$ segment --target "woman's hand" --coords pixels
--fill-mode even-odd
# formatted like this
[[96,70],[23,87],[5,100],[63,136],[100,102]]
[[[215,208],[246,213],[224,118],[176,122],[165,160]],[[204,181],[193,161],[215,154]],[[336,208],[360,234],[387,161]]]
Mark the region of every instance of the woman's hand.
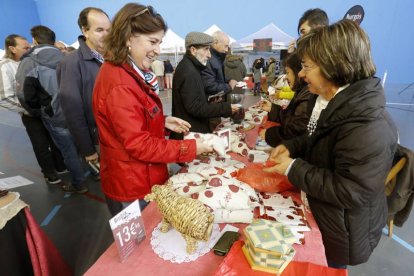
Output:
[[288,157],[281,157],[276,160],[272,160],[275,161],[277,164],[275,166],[262,169],[266,172],[273,173],[278,173],[282,175],[284,175],[287,169],[293,160],[292,158]]
[[277,163],[281,163],[277,161],[279,161],[283,158],[285,158],[290,157],[290,153],[288,149],[282,144],[272,150],[270,155],[269,158],[272,162],[273,161]]
[[271,110],[272,104],[271,102],[267,100],[263,100],[260,104],[260,108],[265,111],[270,112]]
[[196,154],[198,155],[204,153],[212,152],[213,151],[213,147],[209,145],[201,139],[195,139],[196,141]]
[[191,127],[191,126],[188,122],[176,117],[168,116],[165,120],[165,128],[166,128],[177,133],[183,133],[188,132]]
[[275,148],[272,151],[270,155],[269,160],[274,162],[277,164],[276,165],[272,167],[264,168],[263,170],[267,172],[276,172],[283,175],[286,171],[288,167],[293,160],[294,159],[290,158],[290,154],[287,148],[283,145],[280,145]]

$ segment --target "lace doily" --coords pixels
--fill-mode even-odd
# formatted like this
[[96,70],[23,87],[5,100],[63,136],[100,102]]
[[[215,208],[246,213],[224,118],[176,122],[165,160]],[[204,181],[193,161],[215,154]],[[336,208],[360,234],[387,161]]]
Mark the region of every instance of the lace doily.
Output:
[[201,241],[197,242],[197,251],[190,255],[186,251],[186,242],[182,236],[175,228],[171,227],[167,233],[161,233],[160,228],[162,223],[160,222],[154,229],[152,233],[151,240],[151,245],[154,252],[160,257],[165,260],[170,261],[173,263],[178,263],[189,262],[193,261],[209,252],[216,242],[219,235],[220,231],[218,224],[213,224],[213,228],[211,236],[209,241],[205,242]]

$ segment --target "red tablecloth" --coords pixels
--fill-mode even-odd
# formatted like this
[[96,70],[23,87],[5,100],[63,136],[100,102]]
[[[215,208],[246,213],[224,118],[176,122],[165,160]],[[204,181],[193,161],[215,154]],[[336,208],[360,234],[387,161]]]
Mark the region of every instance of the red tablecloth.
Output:
[[[211,251],[193,262],[177,264],[166,261],[157,256],[151,248],[150,239],[153,230],[161,220],[161,215],[155,203],[150,203],[147,208],[143,211],[142,215],[145,225],[147,237],[129,257],[129,258],[121,264],[114,242],[84,275],[115,275],[119,276],[124,275],[200,275],[212,275],[217,269],[223,260],[223,257],[217,256]],[[310,213],[305,213],[306,217],[312,230],[309,232],[305,232],[305,245],[294,245],[296,252],[294,259],[296,261],[313,263],[318,265],[327,266],[324,248],[322,241],[321,234],[313,217]],[[257,126],[247,133],[246,142],[251,148],[255,143],[258,133],[259,126]],[[294,200],[300,202],[299,192],[289,191],[282,194],[292,196]],[[244,162],[248,162],[246,157],[231,153],[232,158]],[[233,224],[242,230],[248,224]],[[221,224],[221,230],[225,224]]]
[[[155,203],[150,203],[142,214],[145,225],[147,236],[146,238],[129,257],[127,260],[122,263],[121,262],[114,242],[84,275],[115,275],[119,276],[124,275],[196,275],[200,276],[205,275],[212,275],[223,260],[223,257],[217,256],[211,251],[193,262],[187,263],[176,264],[163,260],[154,253],[151,247],[150,240],[152,231],[161,220],[161,216]],[[308,214],[307,218],[313,230],[305,233],[305,245],[294,245],[296,252],[294,260],[304,262],[309,262],[321,265],[326,266],[326,260],[320,232],[312,216]],[[247,226],[240,224],[235,224],[236,227]]]
[[[230,251],[223,261],[219,266],[214,275],[215,276],[233,276],[237,275],[250,276],[264,276],[271,275],[269,273],[250,269],[250,266],[245,257],[242,251],[243,241],[235,242]],[[314,275],[323,276],[347,276],[348,274],[346,269],[336,269],[307,262],[291,261],[281,274],[281,276],[316,276]]]

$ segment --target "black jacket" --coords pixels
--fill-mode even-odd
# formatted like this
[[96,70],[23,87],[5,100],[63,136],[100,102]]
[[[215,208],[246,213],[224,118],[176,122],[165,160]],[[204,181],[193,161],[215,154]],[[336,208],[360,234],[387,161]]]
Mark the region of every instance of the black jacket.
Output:
[[268,119],[271,121],[280,123],[282,125],[273,127],[266,130],[265,139],[268,144],[274,147],[280,144],[284,140],[288,140],[306,133],[310,115],[308,108],[309,99],[312,94],[308,90],[307,85],[300,91],[296,92],[286,109],[282,109],[282,107],[276,104],[272,104],[271,110],[268,114]]
[[[222,117],[229,117],[231,114],[231,104],[227,102],[217,103],[209,103],[208,104],[200,71],[205,68],[196,58],[189,54],[185,54],[182,60],[178,65],[175,72],[173,80],[172,99],[172,116],[178,117],[189,122],[191,125],[191,132],[211,133],[212,131],[209,126],[209,118],[224,116]],[[172,132],[171,134],[171,138],[178,139],[182,139],[182,135]]]
[[357,81],[336,95],[321,113],[315,132],[310,136],[306,135],[284,142],[293,158],[297,158],[288,173],[288,177],[292,184],[298,187],[308,194],[309,205],[321,231],[328,261],[340,264],[356,265],[367,261],[380,239],[382,231],[387,219],[387,205],[385,195],[385,179],[391,167],[397,144],[397,130],[390,116],[385,108],[385,99],[382,87],[378,78]]
[[228,83],[229,79],[226,79],[224,73],[224,67],[223,63],[226,55],[218,52],[212,48],[210,48],[211,56],[207,63],[207,66],[203,69],[201,73],[205,88],[205,93],[211,95],[217,94],[219,92],[224,91],[224,93],[228,93],[232,91],[231,87]]

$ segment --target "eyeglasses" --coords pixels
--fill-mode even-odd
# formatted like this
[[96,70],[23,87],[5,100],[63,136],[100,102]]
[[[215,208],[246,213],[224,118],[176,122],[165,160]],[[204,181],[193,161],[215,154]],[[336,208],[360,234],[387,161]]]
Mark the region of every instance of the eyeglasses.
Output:
[[315,64],[315,66],[307,65],[303,63],[301,63],[302,70],[305,72],[308,72],[317,67]]
[[147,6],[146,8],[138,12],[133,16],[136,17],[137,17],[145,13],[146,12],[150,13],[149,12],[149,10]]

